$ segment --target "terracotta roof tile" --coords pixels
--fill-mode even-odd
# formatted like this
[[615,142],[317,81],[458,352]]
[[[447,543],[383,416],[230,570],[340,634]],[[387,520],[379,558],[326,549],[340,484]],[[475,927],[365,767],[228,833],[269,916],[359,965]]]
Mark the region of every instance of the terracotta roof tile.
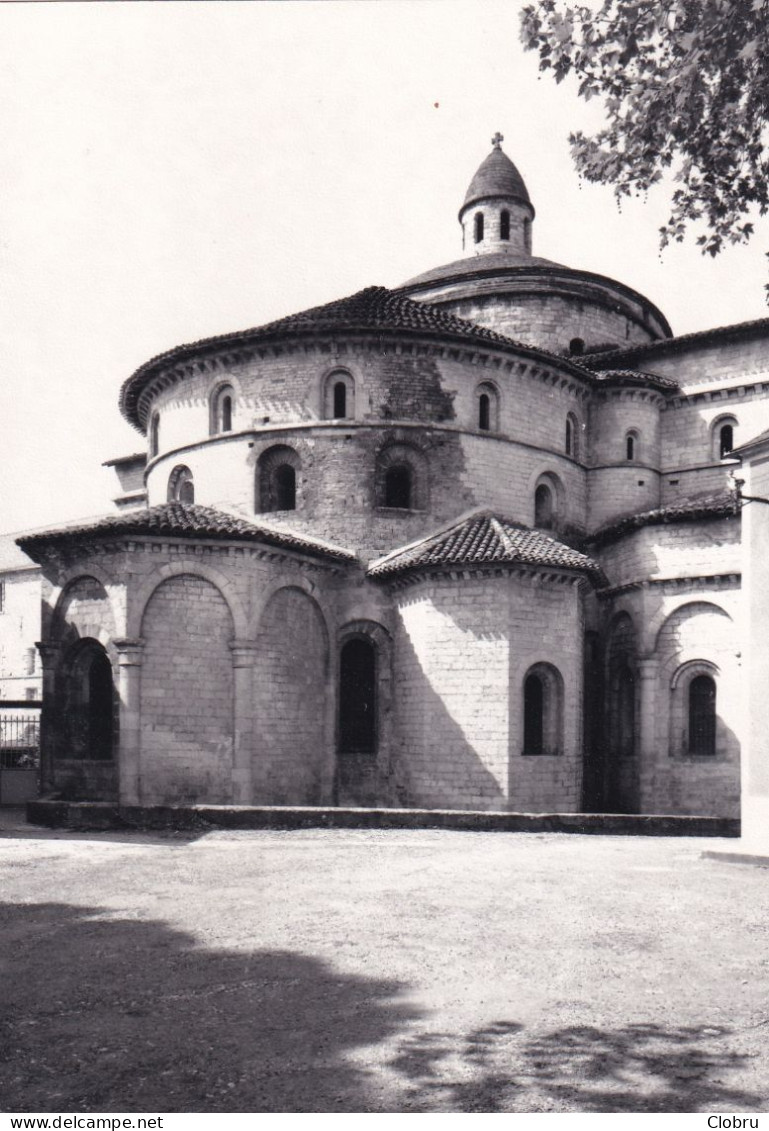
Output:
[[367,572],[372,578],[382,578],[429,568],[492,564],[523,564],[584,572],[599,584],[604,579],[599,566],[587,556],[544,533],[483,510],[460,520],[449,528],[409,546],[396,550],[371,564]]
[[595,546],[621,536],[633,530],[648,526],[732,517],[738,516],[740,511],[738,494],[733,491],[725,491],[687,502],[654,509],[624,517],[601,528],[585,540],[585,544]]
[[120,395],[120,410],[136,427],[141,425],[138,414],[138,400],[144,388],[154,376],[165,368],[216,350],[231,349],[296,336],[345,331],[403,332],[452,339],[483,345],[520,346],[520,344],[494,331],[456,317],[428,304],[417,302],[381,286],[371,286],[351,296],[291,315],[258,327],[205,339],[171,349],[151,359],[143,365],[123,384]]
[[610,369],[593,372],[598,384],[627,385],[639,385],[643,387],[656,387],[665,391],[674,391],[679,389],[679,384],[673,379],[646,371],[630,369]]
[[19,538],[16,543],[30,556],[48,546],[86,538],[136,535],[163,536],[256,542],[299,551],[341,561],[355,561],[355,555],[348,551],[286,530],[254,523],[211,507],[173,502],[126,514],[112,516],[82,525],[53,529]]

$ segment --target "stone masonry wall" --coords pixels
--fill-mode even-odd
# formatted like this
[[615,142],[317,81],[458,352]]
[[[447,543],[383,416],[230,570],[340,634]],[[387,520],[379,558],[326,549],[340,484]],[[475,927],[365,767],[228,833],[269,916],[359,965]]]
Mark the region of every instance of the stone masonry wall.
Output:
[[254,696],[256,727],[253,748],[254,804],[305,805],[327,803],[332,793],[333,750],[329,748],[329,662],[327,634],[320,611],[312,598],[299,589],[283,588],[272,597],[263,613],[257,640],[257,658],[254,670]]
[[[581,619],[577,589],[569,584],[532,582],[504,575],[427,579],[395,593],[400,622],[396,635],[396,699],[401,767],[407,775],[409,804],[460,808],[575,811],[579,806],[581,782]],[[561,754],[533,756],[523,753],[523,683],[530,666],[544,661],[558,668],[564,683]]]
[[194,803],[203,799],[212,804],[225,804],[231,801],[233,738],[233,676],[229,644],[234,631],[225,600],[213,585],[199,577],[184,575],[167,579],[154,593],[145,612],[141,634],[146,642],[141,686],[141,799],[144,804]]

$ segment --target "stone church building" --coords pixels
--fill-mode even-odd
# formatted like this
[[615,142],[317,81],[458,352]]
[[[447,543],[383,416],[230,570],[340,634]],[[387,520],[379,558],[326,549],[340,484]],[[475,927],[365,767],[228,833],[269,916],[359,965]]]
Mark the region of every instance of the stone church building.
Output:
[[19,546],[41,569],[44,606],[42,631],[44,788],[48,795],[136,804],[371,805],[546,812],[600,811],[739,816],[742,711],[741,502],[734,489],[734,449],[769,430],[769,319],[676,337],[658,307],[623,283],[533,255],[534,205],[498,134],[460,206],[463,256],[389,291],[379,286],[265,325],[172,348],[142,365],[121,387],[120,411],[146,439],[146,452],[113,462],[124,488],[116,515],[102,520],[24,537]]

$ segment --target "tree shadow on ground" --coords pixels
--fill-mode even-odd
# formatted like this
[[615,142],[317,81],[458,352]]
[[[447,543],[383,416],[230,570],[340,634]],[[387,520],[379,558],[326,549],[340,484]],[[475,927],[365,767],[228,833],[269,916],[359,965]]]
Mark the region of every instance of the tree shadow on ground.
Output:
[[410,1110],[471,1112],[540,1111],[546,1110],[603,1113],[642,1112],[763,1111],[766,1097],[729,1084],[728,1075],[746,1067],[753,1058],[725,1047],[731,1031],[721,1026],[665,1026],[657,1024],[637,1024],[611,1030],[588,1026],[570,1026],[547,1032],[528,1032],[516,1022],[500,1022],[468,1034],[459,1045],[452,1034],[425,1034],[403,1042],[393,1066],[412,1080]]
[[428,1031],[432,1019],[405,995],[413,988],[394,980],[347,973],[316,957],[296,952],[258,950],[258,938],[227,939],[229,948],[218,950],[163,922],[101,908],[53,904],[0,904],[0,929],[4,942],[0,972],[0,1094],[5,1112],[169,1112],[487,1112],[555,1110],[601,1112],[762,1110],[762,1098],[729,1082],[753,1067],[748,1056],[731,1050],[728,1029],[631,1025],[611,1030],[580,1026],[540,1032],[506,1021],[462,1033]]
[[348,1057],[352,1051],[387,1040],[419,1019],[419,1012],[398,999],[403,987],[396,981],[350,976],[313,957],[297,953],[256,950],[246,939],[243,953],[201,947],[191,936],[153,920],[134,919],[102,909],[61,904],[17,905],[0,905],[0,927],[5,941],[0,989],[0,1089],[4,1111],[213,1111],[298,1112],[369,1111],[371,1080],[365,1068]]

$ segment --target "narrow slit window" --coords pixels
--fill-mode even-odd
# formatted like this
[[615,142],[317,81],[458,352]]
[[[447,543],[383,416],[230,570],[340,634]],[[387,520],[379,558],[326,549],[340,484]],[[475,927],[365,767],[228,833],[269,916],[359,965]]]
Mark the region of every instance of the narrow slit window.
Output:
[[538,675],[532,674],[526,677],[524,688],[524,753],[531,755],[539,755],[543,753],[544,725],[544,714],[545,698],[543,681]]
[[567,418],[565,432],[565,454],[571,456],[573,453],[573,429],[571,420]]
[[509,241],[510,237],[510,214],[508,210],[503,210],[500,215],[500,240]]
[[232,430],[232,398],[229,394],[225,394],[222,398],[221,405],[221,428],[224,433]]
[[347,415],[347,389],[345,383],[341,381],[337,381],[334,385],[333,390],[333,417],[336,419],[344,419]]
[[627,461],[630,462],[634,461],[636,452],[635,451],[635,437],[631,434],[627,434],[625,444],[626,448],[625,455]]
[[491,404],[489,395],[486,393],[482,393],[479,398],[478,405],[478,426],[480,430],[486,431],[490,430],[491,424]]
[[482,212],[475,213],[474,222],[474,239],[475,243],[481,243],[484,237],[484,218]]
[[733,451],[734,443],[734,436],[733,425],[726,424],[721,427],[719,435],[719,450],[720,458],[722,459]]
[[536,487],[535,496],[535,526],[542,529],[552,529],[554,522],[554,506],[553,493],[550,487],[543,483]]
[[689,684],[689,753],[694,755],[711,756],[715,754],[716,734],[716,689],[714,680],[709,675],[697,675]]
[[385,476],[385,506],[398,509],[411,509],[411,502],[412,488],[410,468],[404,465],[396,465],[388,469]]
[[295,470],[290,464],[284,464],[277,467],[275,471],[275,498],[277,510],[294,510],[296,506],[296,475]]

